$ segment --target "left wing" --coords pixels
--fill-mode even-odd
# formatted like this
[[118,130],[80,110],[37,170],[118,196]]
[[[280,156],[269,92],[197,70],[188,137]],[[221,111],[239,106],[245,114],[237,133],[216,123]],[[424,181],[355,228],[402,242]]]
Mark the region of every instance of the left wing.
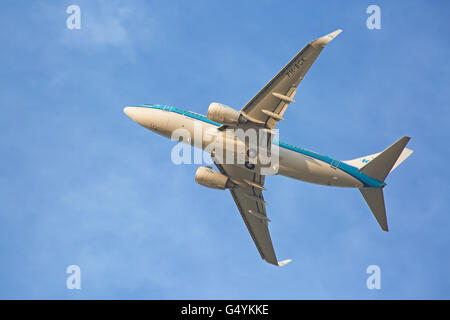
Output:
[[[262,126],[269,129],[274,129],[279,121],[283,120],[283,116],[290,102],[294,102],[297,87],[325,46],[333,39],[343,31],[339,29],[329,34],[315,40],[305,46],[277,75],[241,110],[241,114],[249,120],[258,126]],[[224,125],[221,131],[226,127]]]
[[265,202],[262,194],[264,182],[264,176],[246,169],[237,165],[221,164],[214,162],[221,173],[229,177],[237,187],[230,188],[230,191],[248,230],[262,258],[273,265],[282,266],[290,262],[292,260],[285,260],[278,262],[272,243],[268,227],[268,222],[270,221],[267,217],[265,206]]

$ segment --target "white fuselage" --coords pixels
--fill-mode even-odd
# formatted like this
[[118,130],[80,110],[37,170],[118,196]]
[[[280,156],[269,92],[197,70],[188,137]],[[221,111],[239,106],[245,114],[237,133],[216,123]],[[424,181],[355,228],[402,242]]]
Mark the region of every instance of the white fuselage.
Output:
[[[344,187],[363,187],[364,183],[344,170],[348,166],[341,162],[305,149],[279,142],[279,168],[277,174],[295,179],[317,184]],[[218,124],[210,121],[204,116],[189,112],[177,108],[161,106],[161,108],[143,107],[129,107],[125,108],[125,113],[136,122],[150,130],[165,137],[170,138],[175,131],[181,129],[187,130],[193,138],[200,133],[194,131],[200,128],[202,140],[201,146],[193,143],[194,138],[187,143],[199,147],[208,152],[206,146],[210,145],[216,139],[217,135],[223,133],[218,130]]]

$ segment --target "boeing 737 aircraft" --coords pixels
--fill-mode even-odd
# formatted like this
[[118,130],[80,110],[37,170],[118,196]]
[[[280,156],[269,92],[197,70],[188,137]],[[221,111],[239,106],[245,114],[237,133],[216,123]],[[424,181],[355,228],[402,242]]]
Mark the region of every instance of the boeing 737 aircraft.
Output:
[[[275,174],[313,183],[331,186],[358,188],[382,229],[388,231],[383,191],[387,175],[409,156],[413,151],[405,148],[410,138],[403,137],[382,152],[347,161],[340,161],[312,151],[279,141],[276,136],[276,125],[283,117],[289,104],[294,102],[294,97],[299,84],[324,47],[343,30],[337,30],[309,43],[252,99],[239,111],[218,103],[211,103],[206,116],[201,115],[178,108],[164,105],[142,105],[124,108],[124,113],[139,124],[163,136],[174,139],[172,134],[177,130],[186,130],[192,138],[195,134],[196,128],[200,128],[200,143],[188,138],[181,142],[201,148],[211,155],[218,171],[209,166],[198,167],[194,181],[204,186],[219,189],[229,189],[244,222],[262,258],[269,263],[281,267],[292,260],[278,261],[272,243],[268,227],[268,220],[263,195],[265,176],[271,173],[264,173],[262,161],[258,160],[259,155],[245,138],[233,133],[239,129],[246,131],[253,129],[260,136],[266,135],[268,143],[263,147],[269,156],[276,149],[279,161],[273,167]],[[217,156],[218,149],[223,148],[223,141],[227,141],[225,149],[239,145],[243,146],[245,160],[237,163],[235,158],[225,161]]]

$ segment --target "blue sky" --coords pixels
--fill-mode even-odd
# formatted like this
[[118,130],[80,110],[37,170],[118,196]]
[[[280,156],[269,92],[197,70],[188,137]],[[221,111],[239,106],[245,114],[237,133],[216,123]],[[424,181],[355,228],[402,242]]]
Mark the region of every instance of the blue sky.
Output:
[[[449,225],[450,221],[448,147],[450,137],[448,1],[320,1],[33,1],[6,1],[0,14],[0,85],[0,157],[0,299],[94,299],[306,299],[337,299],[450,298]],[[380,151],[405,134],[413,137],[409,145],[416,152],[389,177],[385,191],[390,233],[381,232],[358,190],[327,188],[277,176],[267,178],[265,196],[273,241],[279,259],[291,258],[295,261],[282,269],[262,262],[229,193],[205,188],[194,183],[195,165],[175,166],[170,160],[171,142],[140,127],[123,114],[123,106],[145,103],[167,104],[206,114],[209,103],[216,100],[240,110],[305,44],[340,27],[345,31],[324,50],[297,90],[296,103],[290,106],[280,127],[280,139],[344,160]],[[81,267],[82,290],[66,290],[66,267],[75,263]],[[366,7],[371,4],[380,5],[382,30],[366,29]],[[66,8],[73,3],[81,6],[81,30],[66,29]],[[381,290],[366,289],[366,267],[372,264],[381,266]]]

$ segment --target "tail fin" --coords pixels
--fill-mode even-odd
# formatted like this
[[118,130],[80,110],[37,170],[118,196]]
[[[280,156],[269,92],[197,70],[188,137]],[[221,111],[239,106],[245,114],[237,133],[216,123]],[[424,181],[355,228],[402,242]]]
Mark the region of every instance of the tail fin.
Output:
[[[413,151],[405,148],[410,139],[410,137],[405,136],[400,139],[381,153],[377,154],[370,162],[360,167],[360,172],[380,181],[384,182],[388,174],[411,154]],[[388,227],[385,206],[383,193],[383,189],[379,188],[361,188],[359,189],[379,224],[384,231],[388,231]]]
[[[381,153],[375,153],[377,154],[373,154],[358,158],[350,160],[342,161],[357,168],[360,169],[363,167],[372,160],[376,158]],[[404,148],[404,149],[397,160],[392,168],[389,173],[393,171],[395,169],[414,152],[413,150],[406,148]]]
[[383,182],[393,167],[396,162],[399,158],[410,139],[411,138],[405,136],[400,139],[381,153],[371,161],[359,169],[361,172],[373,178]]

